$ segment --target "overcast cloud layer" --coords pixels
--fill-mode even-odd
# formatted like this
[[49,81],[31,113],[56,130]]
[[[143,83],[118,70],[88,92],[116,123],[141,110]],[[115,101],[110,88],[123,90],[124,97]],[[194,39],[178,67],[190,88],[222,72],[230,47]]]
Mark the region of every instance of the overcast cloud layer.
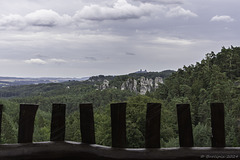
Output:
[[28,0],[0,0],[0,76],[43,77],[82,77],[102,74],[107,75],[125,74],[136,71],[140,69],[146,69],[149,71],[161,71],[167,69],[172,69],[176,70],[184,65],[194,64],[204,58],[205,54],[212,51],[219,52],[222,46],[229,47],[230,45],[239,46],[239,28],[240,14],[237,8],[240,4],[240,1],[234,0],[200,0],[196,1],[186,0],[106,0],[99,1],[93,0],[86,1],[74,0],[36,0],[32,1]]

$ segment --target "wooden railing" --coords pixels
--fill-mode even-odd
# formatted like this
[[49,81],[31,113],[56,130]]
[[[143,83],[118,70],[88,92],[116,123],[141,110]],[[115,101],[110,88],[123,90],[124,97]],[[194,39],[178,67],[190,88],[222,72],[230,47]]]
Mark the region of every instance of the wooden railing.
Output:
[[[170,148],[161,148],[160,139],[161,104],[157,103],[147,103],[146,123],[145,144],[145,148],[133,149],[127,148],[126,137],[126,103],[116,103],[111,105],[111,117],[112,139],[112,147],[103,146],[95,144],[95,135],[93,109],[92,104],[80,104],[80,126],[82,142],[75,142],[65,141],[65,118],[66,104],[53,104],[52,109],[51,129],[50,142],[38,142],[32,143],[34,127],[34,119],[39,105],[23,104],[20,105],[19,127],[18,134],[18,144],[0,144],[0,160],[19,159],[64,159],[68,160],[77,159],[85,159],[90,160],[103,159],[112,160],[116,159],[123,160],[151,160],[166,160],[175,159],[182,160],[189,159],[187,160],[210,159],[240,159],[240,147],[225,147],[224,109],[224,105],[221,103],[211,103],[212,147],[194,147],[194,142],[193,138],[191,117],[189,104],[178,104],[177,109],[179,140],[180,147]],[[0,105],[0,127],[1,129],[2,111],[3,105]]]

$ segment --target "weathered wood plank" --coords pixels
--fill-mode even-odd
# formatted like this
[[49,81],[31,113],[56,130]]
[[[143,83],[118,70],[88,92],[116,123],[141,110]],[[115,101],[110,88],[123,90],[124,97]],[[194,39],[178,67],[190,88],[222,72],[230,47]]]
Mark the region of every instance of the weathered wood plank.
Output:
[[57,142],[59,143],[51,142],[42,142],[40,143],[22,144],[0,145],[0,160],[31,160],[29,159],[39,160],[77,160],[83,159],[84,160],[174,160],[200,160],[215,159],[228,160],[230,159],[235,160],[240,159],[240,147],[210,148],[212,147],[202,147],[182,148],[184,147],[176,148],[146,149],[142,148],[138,149],[113,148],[104,146],[83,144],[75,142]]
[[34,127],[34,123],[36,112],[38,108],[38,105],[28,104],[20,104],[19,124],[18,135],[18,143],[31,143],[33,138]]
[[212,147],[225,147],[225,130],[224,113],[224,104],[222,103],[211,103],[211,117],[212,135]]
[[191,116],[190,109],[190,105],[188,104],[177,104],[177,111],[178,123],[179,139],[180,147],[193,147],[194,143],[193,139],[192,126]]
[[112,147],[125,148],[126,146],[126,103],[114,103],[116,104],[111,104],[111,118],[112,136]]
[[146,125],[145,142],[145,147],[148,148],[160,148],[160,128],[161,110],[161,104],[159,103],[148,103],[147,106],[146,121]]
[[66,108],[66,104],[52,104],[52,111],[51,128],[50,141],[64,141],[65,139],[65,116]]
[[91,144],[95,144],[95,133],[94,122],[93,109],[93,105],[91,104],[81,104],[79,105],[80,111],[80,126],[82,141],[84,143]]

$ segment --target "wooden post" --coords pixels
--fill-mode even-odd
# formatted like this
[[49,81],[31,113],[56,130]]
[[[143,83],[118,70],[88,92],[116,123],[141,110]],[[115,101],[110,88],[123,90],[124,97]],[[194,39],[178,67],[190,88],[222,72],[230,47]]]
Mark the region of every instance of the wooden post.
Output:
[[147,106],[146,121],[146,125],[145,142],[145,147],[148,148],[160,148],[160,128],[161,110],[161,104],[159,103],[148,103]]
[[2,114],[3,106],[4,105],[0,104],[0,144],[2,142],[1,139],[1,135],[2,121]]
[[32,143],[34,128],[34,123],[36,112],[38,108],[38,105],[26,104],[20,104],[19,124],[18,137],[18,143]]
[[116,104],[111,104],[111,118],[112,136],[112,147],[125,148],[126,146],[126,103],[114,103]]
[[188,104],[177,104],[177,111],[178,121],[179,139],[180,147],[193,147],[194,143],[193,141],[192,124],[191,120],[190,105]]
[[222,103],[211,103],[211,117],[212,135],[212,147],[225,147],[225,132],[224,115],[224,104]]
[[79,105],[80,111],[80,126],[82,141],[84,143],[91,144],[95,144],[95,132],[94,123],[93,108],[92,104],[81,104]]
[[66,104],[53,104],[52,107],[52,115],[51,126],[51,130],[50,141],[64,141],[65,139],[65,118]]

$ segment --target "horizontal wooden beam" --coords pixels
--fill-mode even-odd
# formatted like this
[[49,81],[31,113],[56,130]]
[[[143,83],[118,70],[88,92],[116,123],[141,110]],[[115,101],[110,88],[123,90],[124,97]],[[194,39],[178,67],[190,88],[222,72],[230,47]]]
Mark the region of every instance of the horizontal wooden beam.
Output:
[[42,160],[46,159],[51,160],[55,160],[59,159],[64,160],[72,160],[83,159],[94,160],[98,159],[111,160],[124,160],[128,159],[135,160],[168,160],[172,159],[181,160],[191,160],[214,159],[240,159],[240,147],[210,148],[212,147],[194,147],[174,148],[146,149],[142,148],[138,149],[122,148],[114,148],[93,144],[92,145],[79,143],[75,142],[40,142],[36,143],[28,143],[20,144],[0,145],[0,159],[9,160],[31,159],[38,160]]

